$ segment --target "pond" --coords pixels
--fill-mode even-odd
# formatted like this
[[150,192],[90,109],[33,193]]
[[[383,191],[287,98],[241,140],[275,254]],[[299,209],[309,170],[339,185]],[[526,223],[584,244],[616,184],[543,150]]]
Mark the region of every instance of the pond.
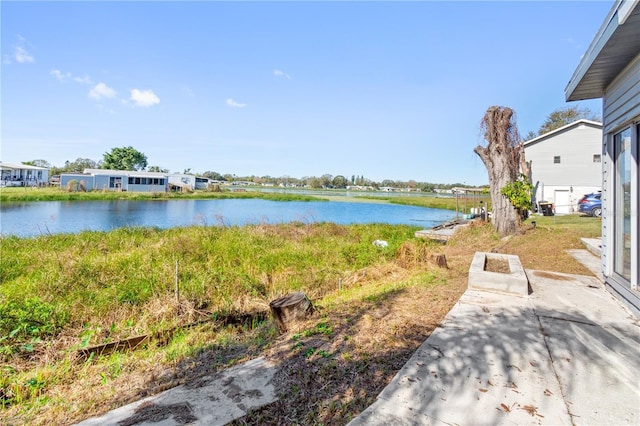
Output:
[[219,200],[159,200],[137,201],[71,201],[4,203],[0,204],[0,235],[7,236],[31,237],[50,234],[75,233],[86,230],[107,231],[122,227],[153,227],[166,228],[195,225],[212,226],[230,226],[265,223],[272,224],[296,221],[305,223],[330,222],[341,224],[357,224],[373,223],[406,224],[429,228],[454,218],[455,211],[391,204],[341,201],[317,202],[294,201],[290,202],[280,202],[257,199],[223,199]]

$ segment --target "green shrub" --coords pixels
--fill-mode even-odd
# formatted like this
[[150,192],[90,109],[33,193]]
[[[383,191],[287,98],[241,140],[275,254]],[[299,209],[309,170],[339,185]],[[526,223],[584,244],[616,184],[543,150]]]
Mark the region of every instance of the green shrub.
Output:
[[10,300],[0,304],[0,344],[3,345],[0,349],[3,353],[9,351],[11,346],[23,345],[23,349],[29,350],[29,343],[44,337],[57,334],[66,323],[68,319],[68,315],[64,312],[59,311],[55,306],[42,301],[38,298],[29,298],[24,300]]

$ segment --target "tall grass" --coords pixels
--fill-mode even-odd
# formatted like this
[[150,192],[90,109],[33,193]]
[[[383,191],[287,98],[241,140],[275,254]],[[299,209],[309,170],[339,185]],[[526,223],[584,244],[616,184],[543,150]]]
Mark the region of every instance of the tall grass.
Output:
[[[75,235],[56,235],[27,239],[12,237],[2,238],[0,250],[3,265],[0,271],[0,313],[15,312],[0,323],[0,337],[4,335],[5,354],[8,346],[24,343],[26,337],[58,332],[62,327],[82,328],[86,323],[108,329],[111,324],[125,325],[139,333],[148,332],[160,326],[171,326],[191,319],[173,312],[156,310],[157,305],[172,299],[209,312],[248,312],[266,309],[269,301],[289,291],[303,291],[313,298],[321,297],[362,268],[390,261],[403,242],[412,237],[416,228],[408,226],[374,225],[339,226],[332,224],[309,224],[294,223],[282,225],[260,225],[241,227],[194,227],[163,230],[152,228],[123,228],[108,232],[85,232]],[[40,325],[41,330],[14,332],[17,328],[27,329],[41,323],[38,316],[45,312],[49,313],[53,323]],[[376,238],[388,241],[389,247],[382,249],[371,244]]]
[[[429,269],[426,255],[433,243],[412,238],[417,227],[383,224],[342,226],[329,223],[290,223],[279,225],[260,225],[237,227],[191,227],[162,230],[154,228],[123,228],[107,232],[88,232],[25,239],[6,237],[0,239],[0,369],[0,419],[3,406],[27,408],[32,414],[52,403],[49,399],[50,389],[81,379],[99,387],[118,380],[124,361],[115,355],[102,356],[84,365],[72,362],[74,350],[142,335],[152,335],[207,319],[245,317],[250,319],[249,328],[256,328],[251,345],[259,345],[273,338],[274,329],[263,321],[266,316],[253,316],[258,312],[268,312],[269,301],[292,291],[303,291],[315,302],[333,294],[349,294],[367,282],[403,268]],[[170,334],[161,351],[156,341],[148,341],[146,350],[136,358],[127,357],[128,368],[141,363],[176,362],[209,346],[234,344],[238,336],[225,340],[225,329],[208,327],[189,333],[178,331]],[[437,272],[423,274],[421,280],[426,283],[437,278]],[[372,244],[377,239],[388,241],[388,247],[382,248]]]
[[216,192],[212,191],[176,192],[137,192],[93,191],[85,192],[81,191],[69,192],[59,188],[23,188],[12,187],[8,188],[0,188],[0,202],[54,201],[132,200],[175,199],[216,199],[239,198],[257,198],[275,201],[325,201],[317,197],[299,194],[285,193],[272,193],[256,191],[237,192],[231,191]]
[[[489,226],[479,222],[462,230],[444,246],[414,237],[417,227],[384,224],[343,226],[327,223],[205,227],[198,226],[163,230],[152,228],[124,228],[106,232],[84,232],[79,234],[43,236],[35,238],[0,237],[0,424],[70,424],[84,417],[177,384],[172,372],[189,370],[193,364],[206,365],[208,373],[261,353],[262,348],[277,340],[277,329],[259,313],[268,312],[268,302],[288,292],[298,290],[306,292],[321,312],[342,312],[346,306],[373,306],[407,289],[435,288],[433,296],[453,294],[466,287],[466,271],[475,250],[518,254],[526,268],[575,273],[572,259],[563,249],[577,247],[581,236],[599,236],[601,220],[576,216],[533,217],[525,223],[526,231],[510,239],[501,239]],[[79,349],[142,335],[152,336],[137,350],[77,358]],[[428,263],[429,254],[445,252],[450,269],[440,269]],[[372,244],[377,239],[388,241],[386,249]],[[418,301],[430,309],[429,301]]]

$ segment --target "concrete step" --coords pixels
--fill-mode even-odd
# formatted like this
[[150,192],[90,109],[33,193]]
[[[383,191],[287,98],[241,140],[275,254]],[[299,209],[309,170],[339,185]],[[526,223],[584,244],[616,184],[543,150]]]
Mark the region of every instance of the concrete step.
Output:
[[588,250],[596,256],[601,258],[601,249],[602,239],[600,238],[581,238],[582,243],[584,244],[587,250]]

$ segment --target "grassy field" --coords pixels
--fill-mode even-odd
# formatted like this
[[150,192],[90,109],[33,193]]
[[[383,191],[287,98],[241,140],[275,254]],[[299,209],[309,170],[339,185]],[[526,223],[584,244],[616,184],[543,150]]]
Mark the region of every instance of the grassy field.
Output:
[[[471,208],[477,208],[489,206],[490,211],[491,200],[489,195],[478,195],[474,197],[473,195],[465,196],[460,195],[458,198],[450,196],[445,197],[425,196],[394,196],[356,197],[359,198],[373,200],[383,200],[390,203],[416,206],[423,207],[451,210],[458,210],[462,215],[470,212]],[[482,206],[479,202],[482,201]]]
[[[445,246],[413,237],[416,227],[393,225],[282,224],[235,227],[195,227],[164,230],[141,228],[41,237],[33,239],[5,238],[0,239],[0,424],[69,424],[260,355],[267,356],[280,364],[278,379],[279,401],[249,414],[236,424],[343,424],[367,407],[441,320],[466,288],[468,266],[476,250],[518,254],[526,268],[585,274],[590,273],[563,250],[580,247],[579,237],[599,237],[601,222],[597,218],[574,216],[534,217],[523,225],[521,234],[502,240],[484,223],[475,223],[458,232]],[[315,315],[287,334],[279,334],[268,314],[268,302],[290,291],[305,291],[317,309]],[[90,351],[97,345],[124,342],[133,337],[141,338],[135,349]],[[431,259],[434,254],[445,254],[448,268],[438,268]],[[389,242],[385,249],[371,243],[378,238]]]

